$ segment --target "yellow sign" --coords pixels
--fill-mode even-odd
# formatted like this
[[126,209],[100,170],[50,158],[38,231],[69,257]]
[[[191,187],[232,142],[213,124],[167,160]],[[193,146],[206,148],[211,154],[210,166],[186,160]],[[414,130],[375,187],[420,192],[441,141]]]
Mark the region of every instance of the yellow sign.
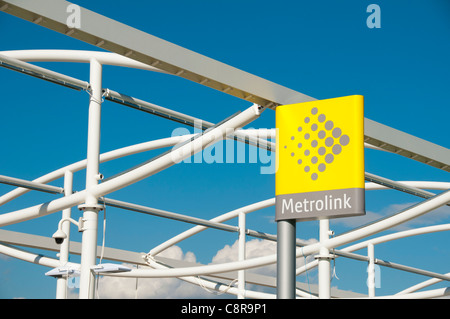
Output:
[[276,220],[288,219],[305,220],[327,218],[344,217],[365,214],[364,193],[364,99],[362,95],[350,96],[295,104],[278,106],[276,110],[277,145],[276,198]]

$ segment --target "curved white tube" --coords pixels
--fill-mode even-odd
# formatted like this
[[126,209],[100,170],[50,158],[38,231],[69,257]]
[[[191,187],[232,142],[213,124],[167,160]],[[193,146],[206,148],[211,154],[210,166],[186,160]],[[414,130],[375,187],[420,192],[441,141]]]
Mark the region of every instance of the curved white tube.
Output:
[[[322,244],[329,249],[369,236],[424,214],[431,210],[443,205],[450,200],[450,190],[446,192],[423,202],[391,217],[359,229],[330,239]],[[182,268],[163,270],[133,270],[127,273],[119,274],[119,276],[134,277],[179,277],[195,275],[203,275],[243,269],[253,268],[268,265],[276,262],[276,254],[260,257],[240,262],[232,262],[225,264],[201,266],[197,267]],[[322,243],[317,243],[297,249],[296,257],[317,253],[321,247]],[[77,193],[71,196],[62,198],[62,200],[81,194],[79,199],[81,202],[84,198],[82,193]],[[58,200],[48,203],[53,205]]]
[[[395,294],[396,295],[402,295],[418,291],[419,290],[430,286],[440,282],[444,280],[442,279],[436,278],[433,278],[429,279],[420,283],[407,288]],[[450,276],[450,273],[446,273],[445,275]]]
[[[384,243],[398,239],[414,236],[418,235],[450,230],[450,224],[443,224],[441,225],[437,225],[408,230],[387,235],[365,241],[342,249],[343,251],[347,251],[349,252],[361,249],[367,247],[368,244],[377,244]],[[442,281],[442,279],[436,278],[432,278],[421,283],[414,285],[399,292],[395,295],[402,295],[414,292],[432,285]],[[450,276],[450,273],[445,274]]]
[[89,63],[92,58],[95,59],[102,64],[133,68],[146,70],[168,74],[167,72],[151,66],[126,57],[115,53],[98,51],[72,50],[12,50],[10,51],[0,51],[0,54],[26,62],[66,62],[85,63]]
[[[138,153],[161,148],[173,146],[191,138],[194,134],[186,135],[160,139],[134,145],[111,151],[100,155],[100,162],[104,162]],[[42,176],[32,181],[34,182],[46,184],[62,177],[66,171],[70,171],[75,172],[84,169],[86,166],[86,160],[82,160],[59,169]],[[411,186],[423,189],[433,189],[440,190],[450,188],[450,183],[446,182],[414,181],[401,181],[401,183]],[[19,187],[1,196],[0,197],[0,206],[30,191],[29,189]],[[388,189],[390,188],[374,183],[365,183],[366,190],[375,190]],[[80,203],[75,203],[74,206]]]
[[394,215],[347,233],[335,237],[325,242],[324,244],[327,248],[331,249],[374,234],[383,231],[420,216],[430,211],[446,204],[450,201],[450,190],[447,191],[421,202]]
[[[27,252],[1,244],[0,245],[0,253],[16,258],[51,268],[55,268],[61,266],[59,260],[47,257],[44,257],[33,253]],[[411,293],[400,295],[396,295],[376,297],[374,298],[383,299],[412,299],[433,298],[450,295],[450,288],[442,288],[423,292]],[[275,295],[246,290],[246,296],[253,298],[258,298],[265,299],[274,298]],[[221,287],[219,291],[235,294],[237,294],[237,288],[231,287],[232,288]],[[182,277],[183,280],[196,284],[196,277],[187,277],[189,278]],[[214,289],[215,287],[210,285],[213,283],[205,281],[201,282],[209,288]],[[79,268],[79,264],[73,263],[69,263],[65,265],[74,268]],[[104,274],[111,276],[115,274]]]
[[[53,268],[60,267],[61,265],[60,261],[56,259],[42,256],[37,254],[21,250],[14,247],[9,247],[8,245],[0,244],[0,253],[4,254],[8,256],[47,267]],[[217,290],[217,283],[195,277],[183,277],[178,279],[180,279],[193,284],[205,287],[212,290]],[[246,296],[250,298],[261,299],[271,299],[276,298],[274,294],[265,293],[256,291],[246,290]],[[234,287],[219,286],[218,291],[221,292],[236,295],[238,294],[238,289]],[[74,269],[80,269],[80,264],[68,262],[64,266]],[[153,267],[166,268],[156,263],[151,265]],[[108,275],[106,272],[104,275]]]
[[[0,253],[4,254],[8,256],[29,262],[48,267],[53,268],[60,267],[61,265],[60,261],[56,259],[42,256],[37,254],[21,250],[14,247],[9,247],[8,245],[0,244]],[[200,285],[209,289],[216,290],[217,288],[217,283],[211,282],[207,280],[203,280],[196,277],[183,277],[178,279],[180,279],[196,285]],[[275,298],[275,295],[261,292],[246,290],[246,296],[250,298],[266,299],[270,299]],[[220,286],[218,290],[221,292],[236,295],[238,294],[238,288],[233,287]],[[79,269],[81,264],[73,263],[66,263],[65,266],[75,269]],[[151,267],[166,268],[156,263]]]
[[[202,266],[198,267],[192,267],[186,271],[187,270],[182,268],[174,269],[170,269],[166,271],[150,270],[134,270],[129,273],[117,274],[115,276],[128,277],[145,277],[149,278],[162,277],[184,277],[188,272],[191,275],[198,275],[228,271],[259,266],[266,264],[276,262],[275,254],[270,256],[256,258],[242,262],[234,262],[226,264]],[[410,217],[414,214],[422,214],[436,206],[442,205],[448,199],[450,192],[448,191],[432,199],[428,200],[421,204],[408,209],[397,215],[393,216],[404,215],[402,219],[404,220]],[[306,249],[305,255],[310,253],[314,250],[318,251],[320,248],[320,244],[313,244],[297,250],[298,253],[302,254],[304,249]],[[16,249],[12,249],[12,252],[7,252],[7,254],[23,259],[25,255],[23,252],[18,254]],[[40,264],[46,265],[52,267],[55,261],[47,258],[40,260]],[[436,296],[435,292],[426,292],[428,296]],[[0,247],[3,252],[9,248],[2,245]],[[379,228],[386,223],[380,223],[383,225],[376,227],[370,225],[373,232],[374,228]],[[421,298],[426,297],[423,293],[420,295],[416,294],[415,297],[421,296]],[[326,242],[334,242],[337,237],[333,238]],[[35,262],[32,258],[28,258],[30,262]],[[418,206],[426,206],[419,210]],[[406,298],[414,296],[412,295],[408,296],[401,296]],[[366,233],[366,236],[372,235]],[[33,259],[37,258],[35,254]],[[342,242],[342,238],[338,241]],[[247,267],[241,267],[245,265]]]
[[[450,230],[450,224],[443,224],[441,225],[437,225],[418,228],[399,232],[382,236],[358,243],[341,249],[341,251],[346,252],[351,252],[359,250],[365,248],[370,244],[374,245],[408,237],[416,236],[418,235]],[[296,269],[296,276],[304,272],[317,266],[318,262],[319,261],[315,260],[307,264],[300,267]],[[406,292],[410,292],[414,291],[409,288],[404,290],[406,294]],[[435,283],[435,282],[427,284],[427,286]],[[437,282],[442,281],[440,278]],[[415,290],[421,289],[420,287]]]
[[[239,295],[239,289],[236,287],[230,287],[223,285],[218,286],[217,283],[212,282],[208,280],[199,278],[194,276],[187,276],[183,277],[179,277],[178,279],[209,289],[218,291],[224,293],[235,295]],[[274,299],[277,295],[266,293],[253,291],[249,290],[245,290],[245,296],[249,298],[262,299]],[[169,269],[169,268],[154,261],[149,260],[148,265],[155,269]]]
[[[8,245],[0,244],[0,253],[4,254],[8,256],[26,261],[32,263],[52,268],[60,267],[61,265],[60,261],[56,259],[40,255],[22,250],[18,249],[15,247],[11,247]],[[69,262],[64,265],[75,269],[79,269],[79,264]]]
[[[139,181],[159,172],[175,164],[207,147],[210,143],[226,136],[230,131],[243,126],[260,116],[260,111],[258,106],[254,104],[243,112],[208,132],[169,153],[159,157],[148,163],[105,182],[97,185],[91,189],[91,195],[98,198],[103,196]],[[83,203],[86,189],[77,193],[42,204],[16,211],[0,215],[0,227],[47,215]]]
[[448,288],[443,288],[432,290],[420,292],[410,293],[402,295],[396,295],[384,296],[370,298],[373,299],[428,299],[441,297],[450,295],[450,287],[446,287]]
[[[443,190],[450,189],[450,183],[448,182],[423,181],[397,181],[400,183],[409,186],[422,189],[426,189]],[[365,189],[367,190],[371,190],[392,189],[390,188],[376,183],[370,182],[369,183],[365,183]]]
[[[275,198],[272,198],[242,207],[211,219],[211,221],[220,223],[229,220],[238,216],[241,211],[245,214],[275,205]],[[208,228],[204,226],[196,226],[172,238],[157,246],[150,250],[149,255],[155,256],[163,251],[179,242],[196,234]]]
[[[312,244],[301,248],[297,248],[296,253],[296,257],[318,253],[321,247],[325,247],[331,249],[375,234],[422,215],[430,211],[447,203],[450,199],[450,191],[447,191],[442,194],[438,195],[419,204],[409,208],[395,215],[353,231],[332,238],[321,243]],[[161,270],[148,270],[138,269],[125,273],[115,274],[116,276],[125,277],[140,277],[144,278],[165,277],[179,277],[197,275],[202,275],[253,268],[268,265],[276,262],[276,254],[255,258],[243,261],[231,262],[223,264]]]
[[347,252],[355,251],[360,249],[365,248],[370,244],[376,245],[382,243],[399,239],[418,235],[450,230],[450,224],[442,224],[440,225],[436,225],[412,229],[382,236],[365,241],[347,247],[341,250]]
[[[194,134],[177,136],[146,142],[125,147],[108,152],[100,155],[100,163],[143,152],[161,148],[170,147],[183,142],[194,136]],[[65,171],[76,172],[85,168],[88,161],[84,160],[79,161],[51,172],[32,181],[34,182],[46,184],[64,176]],[[17,188],[0,197],[0,206],[30,191],[29,189],[23,188]]]
[[[431,210],[443,205],[450,200],[450,190],[431,199],[425,201],[389,218],[383,220],[354,231],[330,239],[323,244],[330,249],[374,234],[426,213]],[[142,277],[179,277],[193,275],[204,275],[210,273],[215,273],[243,269],[258,267],[271,264],[276,262],[276,254],[268,256],[261,257],[241,262],[233,262],[226,264],[191,267],[188,269],[179,268],[162,271],[156,271],[134,270],[129,273],[121,274],[121,276]],[[310,254],[317,253],[321,246],[320,242],[315,244],[309,245],[297,250],[297,257]],[[84,200],[83,191],[70,196],[62,198],[59,201],[74,197],[78,195],[80,203]],[[55,205],[56,200],[47,204],[46,210],[53,209],[50,205]]]

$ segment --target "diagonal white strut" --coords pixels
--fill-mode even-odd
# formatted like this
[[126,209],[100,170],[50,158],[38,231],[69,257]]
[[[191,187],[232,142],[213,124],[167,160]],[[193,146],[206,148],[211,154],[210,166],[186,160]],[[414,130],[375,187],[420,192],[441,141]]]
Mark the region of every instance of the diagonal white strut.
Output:
[[[146,164],[113,179],[91,187],[91,195],[98,198],[130,185],[157,173],[185,159],[207,147],[213,141],[224,137],[232,131],[242,127],[259,117],[263,109],[254,103],[253,105],[236,116],[213,129],[207,132],[201,133],[201,136],[178,148]],[[85,201],[86,189],[65,197],[61,198],[39,205],[0,215],[0,227],[43,216],[59,211],[65,208],[81,204]]]

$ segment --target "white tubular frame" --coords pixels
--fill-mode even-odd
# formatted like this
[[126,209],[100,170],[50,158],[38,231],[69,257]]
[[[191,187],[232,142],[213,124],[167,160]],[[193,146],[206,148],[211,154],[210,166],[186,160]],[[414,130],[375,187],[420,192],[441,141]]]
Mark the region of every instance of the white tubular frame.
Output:
[[[0,227],[17,223],[62,211],[62,219],[69,219],[71,208],[77,206],[84,210],[83,221],[82,260],[80,264],[67,262],[70,250],[68,239],[60,248],[60,260],[48,258],[18,249],[10,244],[0,244],[0,253],[47,267],[70,267],[81,271],[80,298],[94,298],[94,277],[90,269],[95,263],[98,254],[96,250],[98,211],[109,202],[104,196],[158,173],[202,150],[213,143],[226,138],[255,138],[253,145],[275,151],[275,143],[259,139],[260,133],[271,140],[277,137],[274,128],[263,131],[241,129],[246,125],[259,117],[264,108],[255,103],[241,113],[217,125],[203,121],[205,131],[197,135],[176,136],[129,146],[102,154],[99,153],[101,104],[102,96],[118,97],[119,93],[102,89],[102,65],[107,64],[164,73],[171,73],[114,53],[63,50],[0,51],[0,59],[24,68],[49,75],[91,92],[87,159],[69,165],[42,176],[30,182],[15,178],[0,176],[0,182],[12,184],[19,187],[0,197],[0,206],[17,198],[31,190],[45,191],[65,195],[49,202],[0,215]],[[161,218],[171,218],[198,225],[150,249],[141,261],[152,269],[134,269],[128,272],[103,275],[110,276],[141,278],[159,278],[174,277],[208,289],[235,295],[239,298],[275,298],[274,294],[267,294],[246,289],[246,270],[276,263],[276,254],[247,259],[245,255],[245,236],[256,236],[257,232],[246,228],[246,215],[275,205],[275,198],[270,198],[231,211],[207,221],[153,209]],[[330,285],[330,259],[340,257],[345,257],[368,261],[372,266],[377,263],[374,252],[375,245],[397,239],[423,234],[450,230],[449,224],[438,225],[405,231],[364,241],[339,250],[337,248],[376,234],[423,215],[439,207],[450,203],[450,182],[393,181],[367,173],[366,180],[375,182],[366,183],[366,190],[394,189],[427,198],[421,202],[396,214],[340,235],[330,237],[329,221],[320,221],[320,241],[312,244],[297,240],[296,258],[316,254],[317,259],[297,269],[297,275],[319,265],[319,280],[318,294],[311,294],[301,289],[296,290],[298,298],[334,298]],[[237,232],[239,237],[239,254],[237,261],[220,264],[179,267],[169,267],[158,261],[157,255],[176,244],[211,227]],[[99,184],[99,164],[132,154],[169,147],[173,149]],[[31,65],[27,62],[44,62],[52,61],[91,64],[91,78],[89,83]],[[450,274],[436,275],[436,277],[384,298],[431,298],[448,295],[450,289],[436,289],[420,293],[416,291],[446,279]],[[172,115],[191,124],[198,119],[133,98],[132,101],[146,105],[166,114],[169,119]],[[210,276],[219,278],[232,271],[237,271],[238,287],[213,281],[198,276]],[[73,174],[85,168],[87,172],[85,189],[77,192],[72,191]],[[58,278],[56,298],[65,298],[67,278]],[[391,149],[377,146],[379,141],[368,137],[366,147],[386,151]],[[64,188],[46,185],[64,176]],[[351,253],[362,248],[369,248],[369,256],[365,257]],[[236,218],[240,219],[237,227],[222,223]],[[63,223],[63,231],[70,237],[69,223]],[[260,234],[265,239],[276,240],[276,235]],[[372,286],[367,297],[376,298],[375,291]],[[444,190],[436,195],[425,190]],[[416,270],[425,274],[434,275],[430,272]]]
[[[62,277],[57,279],[56,295],[56,299],[67,299],[67,277]],[[66,265],[69,261],[70,249],[70,240],[66,240],[61,244],[60,251],[60,255],[59,257],[61,265],[62,266]],[[66,171],[64,177],[64,191],[65,196],[70,196],[73,191],[73,172],[69,171]],[[63,210],[62,215],[61,221],[71,218],[71,209],[70,207]],[[67,236],[67,238],[70,238],[70,223],[65,222],[62,226],[62,230]]]

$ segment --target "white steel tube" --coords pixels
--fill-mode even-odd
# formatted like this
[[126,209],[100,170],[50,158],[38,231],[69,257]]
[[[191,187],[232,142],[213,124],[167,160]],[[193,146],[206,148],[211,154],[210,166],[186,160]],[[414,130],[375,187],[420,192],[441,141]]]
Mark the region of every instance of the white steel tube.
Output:
[[[337,236],[327,240],[323,243],[318,243],[309,245],[297,250],[296,257],[313,254],[319,252],[321,247],[324,246],[328,248],[337,247],[348,243],[374,234],[407,221],[411,219],[422,215],[430,211],[447,203],[450,199],[450,190],[423,202],[419,205],[411,207],[392,217],[388,220],[383,220],[344,235]],[[243,262],[231,262],[227,264],[201,266],[197,267],[193,267],[163,270],[133,270],[129,272],[114,275],[116,276],[127,277],[132,277],[136,276],[150,278],[172,276],[176,277],[194,275],[200,275],[230,271],[246,268],[246,269],[256,267],[272,264],[276,261],[276,254],[268,256],[248,259]]]
[[80,80],[69,76],[40,67],[34,65],[23,61],[0,54],[0,64],[10,68],[13,67],[15,70],[29,74],[39,77],[45,80],[55,82],[60,84],[67,85],[79,90],[89,88],[89,83]]
[[[358,229],[357,234],[353,233],[337,236],[327,241],[327,246],[332,247],[336,247],[347,243],[356,240],[372,235],[385,229],[388,229],[390,225],[397,225],[401,223],[424,214],[431,210],[443,205],[450,200],[450,190],[431,199],[425,201],[425,202],[407,209],[396,215],[390,218],[394,220],[390,223],[385,220],[367,226],[362,229]],[[176,277],[190,275],[197,275],[220,272],[236,270],[244,268],[250,268],[273,264],[276,260],[276,255],[261,257],[247,260],[243,262],[234,262],[226,264],[195,267],[190,267],[187,269],[172,269],[161,272],[157,270],[147,271],[139,270],[134,270],[128,273],[121,274],[121,276],[132,277],[167,277],[174,276]],[[304,246],[301,250],[297,248],[297,257],[313,254],[318,252],[320,248],[320,243]],[[267,200],[269,207],[272,203],[271,200]],[[81,196],[77,193],[71,196]]]
[[408,185],[403,183],[394,181],[383,177],[379,176],[366,172],[365,175],[365,180],[373,182],[387,187],[393,189],[408,193],[413,195],[416,196],[424,198],[429,198],[437,194],[427,191],[414,187]]
[[370,239],[347,247],[341,250],[347,252],[354,251],[365,248],[370,244],[375,244],[373,245],[384,243],[395,240],[399,239],[418,235],[425,234],[450,230],[450,224],[443,224],[439,225],[436,225],[418,228],[412,229],[407,230],[386,235]]
[[[51,268],[55,268],[60,266],[60,262],[56,259],[41,256],[34,253],[29,252],[18,249],[15,247],[8,247],[10,245],[0,244],[0,253],[4,254],[8,256]],[[224,285],[217,287],[217,283],[206,280],[199,279],[198,277],[181,277],[180,279],[197,285],[202,284],[200,285],[209,289],[217,289],[221,292],[224,292],[237,295],[238,293],[238,289],[233,287],[228,287]],[[247,291],[248,297],[253,298],[267,299],[274,298],[274,295],[260,292]],[[154,268],[167,269],[167,268],[155,262],[150,262],[149,265]],[[72,269],[79,269],[80,264],[72,263],[67,263],[66,266]]]
[[34,182],[30,182],[25,180],[6,176],[0,175],[0,183],[2,183],[20,187],[24,187],[30,189],[46,192],[56,194],[60,194],[64,192],[63,188],[58,187]]
[[[245,213],[241,212],[239,214],[239,239],[238,260],[240,261],[244,261],[246,257],[246,217]],[[245,269],[243,269],[238,271],[238,299],[245,299]]]
[[[430,211],[447,203],[450,199],[450,190],[443,193],[405,210],[389,218],[390,220],[383,220],[364,227],[356,231],[335,237],[327,241],[327,247],[337,247],[362,238],[367,237],[401,223],[420,216]],[[234,262],[226,264],[195,267],[190,267],[187,269],[172,269],[163,272],[155,271],[150,271],[134,270],[126,274],[121,274],[121,276],[138,277],[167,277],[174,276],[176,277],[190,275],[198,275],[219,272],[238,270],[244,268],[250,268],[273,264],[276,260],[276,254],[273,255],[250,259],[243,262]],[[321,243],[304,246],[301,250],[297,248],[297,257],[313,254],[319,251]],[[60,204],[60,200],[78,200],[84,196],[84,192],[78,192],[68,198],[64,198],[49,203],[47,209],[61,209]],[[40,210],[41,204],[30,208],[14,212],[12,214],[32,214],[34,209]],[[269,206],[273,204],[271,199],[267,201]],[[196,228],[201,230],[206,227],[198,226]]]
[[105,93],[105,99],[108,99],[114,102],[123,104],[141,110],[151,113],[160,115],[177,121],[183,123],[195,126],[201,129],[203,128],[205,129],[214,126],[214,124],[173,110],[145,101],[126,95],[107,89]]
[[98,212],[100,208],[97,197],[92,190],[98,185],[100,146],[101,98],[102,100],[102,66],[97,60],[92,59],[90,65],[90,75],[91,95],[89,107],[88,139],[87,146],[86,186],[86,195],[85,202],[83,206],[84,211],[83,216],[84,225],[83,229],[82,242],[80,285],[79,295],[80,299],[92,299],[94,296],[94,282],[95,278],[90,268],[96,264],[97,233],[98,227]]
[[217,142],[228,134],[231,134],[234,130],[247,124],[259,117],[261,111],[258,105],[255,104],[242,112],[238,115],[226,121],[220,125],[203,134],[199,137],[190,142],[172,150],[170,153],[163,155],[148,163],[115,178],[102,183],[93,189],[96,196],[102,196],[120,189],[159,172],[195,154],[208,146],[212,145],[212,141]]
[[[4,254],[8,256],[26,261],[35,264],[52,268],[60,267],[60,261],[54,258],[46,257],[36,253],[33,253],[19,249],[16,247],[5,244],[0,244],[0,253]],[[70,268],[77,269],[79,268],[79,264],[73,263],[67,263],[66,266]]]
[[109,52],[76,50],[12,50],[10,51],[1,51],[0,54],[6,56],[28,62],[64,62],[85,63],[89,63],[93,57],[103,65],[111,65],[141,69],[163,73],[167,73],[167,72],[118,54]]
[[[237,209],[216,217],[209,221],[221,223],[236,217],[241,212],[245,214],[275,205],[275,198],[270,199],[259,202]],[[149,255],[155,256],[163,251],[187,238],[191,237],[209,228],[203,226],[196,226],[184,232],[179,234],[172,238],[157,246],[150,250]]]
[[[321,246],[320,249],[318,259],[318,269],[319,291],[319,299],[329,299],[331,296],[331,278],[330,269],[331,271],[330,262],[330,258],[329,249],[325,246]],[[320,228],[319,239],[321,244],[325,242],[329,239],[329,219],[325,219],[320,221]]]
[[[444,193],[416,206],[410,208],[396,215],[389,218],[389,220],[385,220],[366,226],[362,229],[336,237],[327,241],[327,246],[332,247],[336,247],[360,238],[372,235],[378,232],[411,219],[419,216],[450,201],[450,192],[444,192]],[[249,268],[258,265],[268,264],[274,262],[274,256],[268,256],[246,261],[243,263],[233,263],[226,265],[219,265],[209,270],[205,273],[212,272],[218,272],[240,268],[244,266]],[[318,251],[319,245],[311,245],[304,248],[306,254],[311,254]],[[139,274],[152,277],[167,276],[169,272],[171,276],[175,274],[170,271],[167,273],[163,274],[156,272],[157,273],[147,274]],[[185,275],[182,269],[175,269],[178,276],[181,274]],[[61,201],[58,201],[58,203],[49,208],[52,209],[59,206]],[[78,193],[71,196],[78,198],[80,193]],[[206,268],[196,270],[201,272],[206,271]],[[303,252],[298,251],[297,255],[301,256]],[[192,274],[194,269],[191,268],[189,272]],[[137,273],[131,274],[129,275],[138,275]]]
[[[60,251],[59,256],[61,266],[63,266],[68,262],[69,258],[69,253],[70,249],[69,245],[70,241],[70,223],[62,223],[62,231],[68,236],[63,242],[60,247]],[[56,299],[67,299],[67,277],[63,276],[57,279]],[[66,171],[64,179],[64,188],[65,196],[71,196],[73,189],[73,173],[69,171]],[[70,207],[63,210],[62,215],[62,220],[65,220],[71,218],[71,209]]]
[[116,200],[108,198],[103,198],[99,201],[108,206],[134,211],[161,217],[195,224],[231,232],[239,232],[239,227],[224,224],[220,223],[216,223],[208,220],[198,218],[185,215],[148,207]]
[[[145,270],[141,269],[119,274],[110,274],[111,276],[130,277],[155,278],[160,277],[174,277],[193,276],[210,274],[257,267],[268,265],[276,262],[276,254],[268,256],[248,259],[243,262],[232,262],[224,264],[182,268],[164,270],[160,269]],[[392,224],[397,225],[403,220],[403,222],[423,214],[446,203],[450,200],[450,190],[440,195],[428,200],[421,204],[407,209],[391,218],[395,218]],[[356,239],[352,237],[356,234],[347,234],[335,237],[327,241],[327,247],[336,247],[355,240],[370,236],[389,227],[384,219],[381,223],[372,224],[364,228],[364,230],[358,230]],[[297,249],[297,257],[313,254],[319,251],[321,244],[318,243],[306,246],[301,249]],[[32,260],[30,262],[37,262]]]
[[[220,293],[224,293],[236,295],[240,294],[239,288],[232,287],[205,279],[197,277],[189,276],[185,276],[183,277],[179,277],[179,279],[193,284],[198,285],[204,288],[218,291]],[[250,298],[257,299],[274,299],[276,296],[273,294],[248,290],[246,292],[246,296]],[[160,264],[153,260],[149,260],[148,263],[149,266],[156,269],[168,269],[168,267]],[[109,275],[108,273],[104,275]]]
[[[100,155],[100,161],[101,163],[127,156],[151,150],[172,146],[185,141],[194,136],[194,134],[188,134],[190,135],[177,136],[155,140],[151,141],[128,146],[105,153]],[[66,166],[44,175],[32,181],[35,183],[49,183],[61,177],[69,170],[75,172],[82,170],[86,167],[87,160],[85,159]],[[29,189],[20,187],[13,190],[1,196],[0,197],[0,206],[5,204],[14,199],[30,191]]]
[[[99,197],[103,196],[127,186],[159,172],[175,164],[205,148],[221,134],[223,138],[232,131],[249,123],[259,117],[261,111],[258,105],[254,104],[246,110],[215,128],[203,134],[198,138],[176,149],[169,153],[124,174],[96,186],[92,188],[91,196]],[[67,197],[60,198],[49,202],[20,210],[0,215],[0,226],[4,226],[31,219],[47,215],[63,209],[67,207],[82,204],[85,197],[86,189]]]
[[346,233],[340,235],[328,240],[325,244],[328,248],[337,247],[372,235],[391,228],[418,217],[428,212],[448,203],[450,200],[450,189],[429,199],[425,200],[394,215],[380,220]]
[[[373,244],[373,245],[408,237],[425,234],[450,230],[450,224],[444,224],[440,225],[437,225],[408,230],[395,233],[378,237],[365,241],[346,247],[341,250],[337,250],[334,252],[336,256],[334,257],[345,256],[345,252],[350,252],[362,249],[367,247],[368,245]],[[296,272],[296,275],[299,275],[308,270],[316,267],[318,263],[316,259],[306,265],[299,267]],[[411,292],[416,291],[409,288],[404,290],[406,294],[406,292]],[[358,260],[367,260],[363,256]],[[438,283],[438,281],[442,281],[442,279],[436,279]],[[445,275],[450,275],[449,273]]]
[[381,296],[375,298],[382,299],[426,299],[437,298],[441,297],[448,296],[450,295],[450,287],[445,287],[447,288],[442,288],[431,290],[419,292],[411,293],[400,295]]
[[[432,278],[412,286],[397,293],[396,295],[400,295],[412,293],[425,288],[429,286],[433,285],[442,281],[444,279],[436,278]],[[445,276],[450,276],[450,273],[446,273]]]

